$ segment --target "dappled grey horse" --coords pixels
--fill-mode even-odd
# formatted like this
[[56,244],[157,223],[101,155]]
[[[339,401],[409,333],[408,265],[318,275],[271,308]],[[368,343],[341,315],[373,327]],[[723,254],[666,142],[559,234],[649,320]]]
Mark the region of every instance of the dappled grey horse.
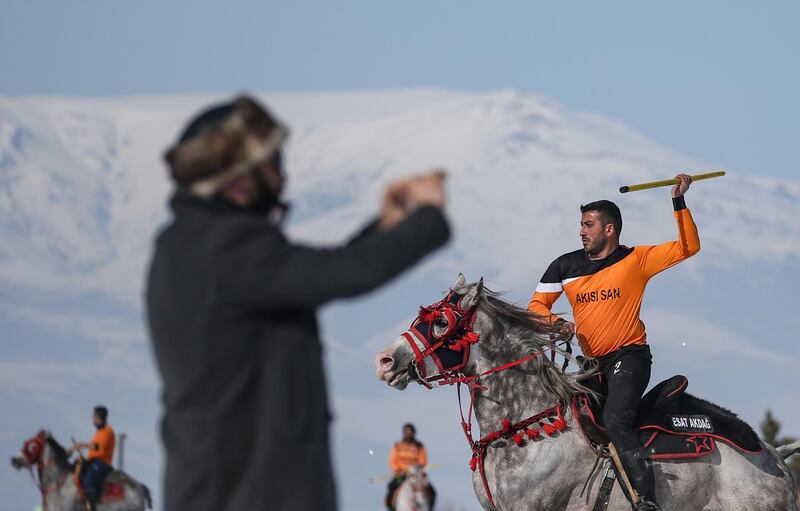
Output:
[[[63,447],[46,431],[42,430],[24,443],[22,449],[11,458],[12,466],[18,470],[29,469],[42,496],[42,508],[51,511],[86,511],[86,505],[73,475],[73,468]],[[145,485],[139,483],[123,472],[114,470],[105,479],[106,493],[96,507],[98,511],[141,511],[152,507],[149,491]]]
[[[468,284],[460,274],[447,297],[433,306],[423,307],[411,328],[376,356],[379,378],[395,389],[402,390],[414,379],[428,387],[447,384],[468,388],[469,408],[461,423],[472,449],[473,487],[482,506],[488,510],[513,511],[593,510],[608,462],[599,463],[595,447],[584,435],[571,402],[588,391],[579,381],[585,373],[567,374],[547,354],[554,348],[549,325],[525,310],[505,302],[483,286],[482,282]],[[664,510],[797,511],[796,485],[783,459],[800,450],[800,442],[776,449],[762,442],[760,452],[749,454],[720,441],[715,451],[705,457],[683,460],[654,461],[657,500]],[[618,487],[612,488],[607,506],[608,510],[628,510],[632,507]],[[470,423],[473,410],[480,430],[481,439],[473,439]]]
[[395,511],[430,511],[428,485],[427,475],[423,467],[417,465],[409,467],[407,475],[405,479],[398,488],[395,497]]

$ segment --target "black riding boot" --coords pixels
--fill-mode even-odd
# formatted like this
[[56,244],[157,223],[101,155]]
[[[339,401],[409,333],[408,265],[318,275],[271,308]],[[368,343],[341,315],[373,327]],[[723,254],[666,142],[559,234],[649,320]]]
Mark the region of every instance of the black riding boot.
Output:
[[639,503],[634,507],[634,511],[661,511],[661,509],[655,502],[655,483],[652,466],[652,463],[646,458],[645,449],[636,449],[619,454],[620,460],[626,472],[632,486],[639,495],[641,499]]

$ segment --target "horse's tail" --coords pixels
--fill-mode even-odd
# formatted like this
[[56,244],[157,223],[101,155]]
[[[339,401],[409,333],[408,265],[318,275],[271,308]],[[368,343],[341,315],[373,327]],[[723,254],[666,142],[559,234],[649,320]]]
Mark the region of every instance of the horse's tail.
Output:
[[776,450],[780,457],[784,460],[793,455],[800,453],[800,440],[778,447],[777,446]]
[[145,497],[147,506],[148,509],[152,509],[152,500],[149,488],[145,485],[140,483],[141,488],[144,492]]

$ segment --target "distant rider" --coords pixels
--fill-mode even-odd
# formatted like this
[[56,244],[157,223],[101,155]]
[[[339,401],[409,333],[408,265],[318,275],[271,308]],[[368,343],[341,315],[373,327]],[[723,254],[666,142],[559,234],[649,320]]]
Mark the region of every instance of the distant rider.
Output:
[[95,406],[93,413],[93,421],[96,431],[91,442],[77,443],[74,447],[79,450],[88,450],[85,463],[81,471],[81,478],[84,494],[89,503],[92,510],[96,508],[97,499],[101,496],[102,485],[105,478],[113,469],[112,465],[115,446],[115,434],[111,426],[107,424],[108,412],[106,406]]
[[[529,304],[529,310],[548,318],[568,334],[576,334],[585,356],[597,358],[603,378],[605,401],[603,421],[608,436],[620,454],[621,462],[634,488],[642,499],[636,510],[660,510],[655,501],[655,487],[652,466],[634,428],[640,399],[650,380],[652,356],[646,341],[645,325],[639,317],[645,286],[651,277],[697,253],[700,248],[698,233],[690,212],[686,207],[684,196],[691,183],[691,176],[680,174],[676,177],[681,182],[672,188],[674,214],[678,228],[678,240],[659,245],[626,247],[619,244],[622,222],[620,210],[613,202],[602,200],[581,206],[580,235],[584,248],[563,255],[555,260],[544,273]],[[575,324],[552,314],[551,308],[564,291],[573,309]]]
[[[413,466],[418,465],[424,467],[428,463],[426,451],[424,445],[415,438],[416,430],[415,425],[408,423],[403,426],[402,432],[403,436],[402,440],[394,444],[389,457],[389,466],[394,475],[388,485],[386,500],[386,506],[390,511],[394,510],[393,501],[394,494],[405,479],[408,471]],[[431,508],[432,510],[435,502],[436,493],[432,485],[428,482],[428,496]]]

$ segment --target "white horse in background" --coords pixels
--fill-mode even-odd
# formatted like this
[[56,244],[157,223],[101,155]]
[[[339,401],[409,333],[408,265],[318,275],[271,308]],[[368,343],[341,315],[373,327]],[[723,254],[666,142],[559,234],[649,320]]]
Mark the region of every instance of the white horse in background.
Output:
[[423,466],[415,465],[409,468],[405,479],[398,489],[395,495],[395,511],[433,511],[429,501],[428,480]]

